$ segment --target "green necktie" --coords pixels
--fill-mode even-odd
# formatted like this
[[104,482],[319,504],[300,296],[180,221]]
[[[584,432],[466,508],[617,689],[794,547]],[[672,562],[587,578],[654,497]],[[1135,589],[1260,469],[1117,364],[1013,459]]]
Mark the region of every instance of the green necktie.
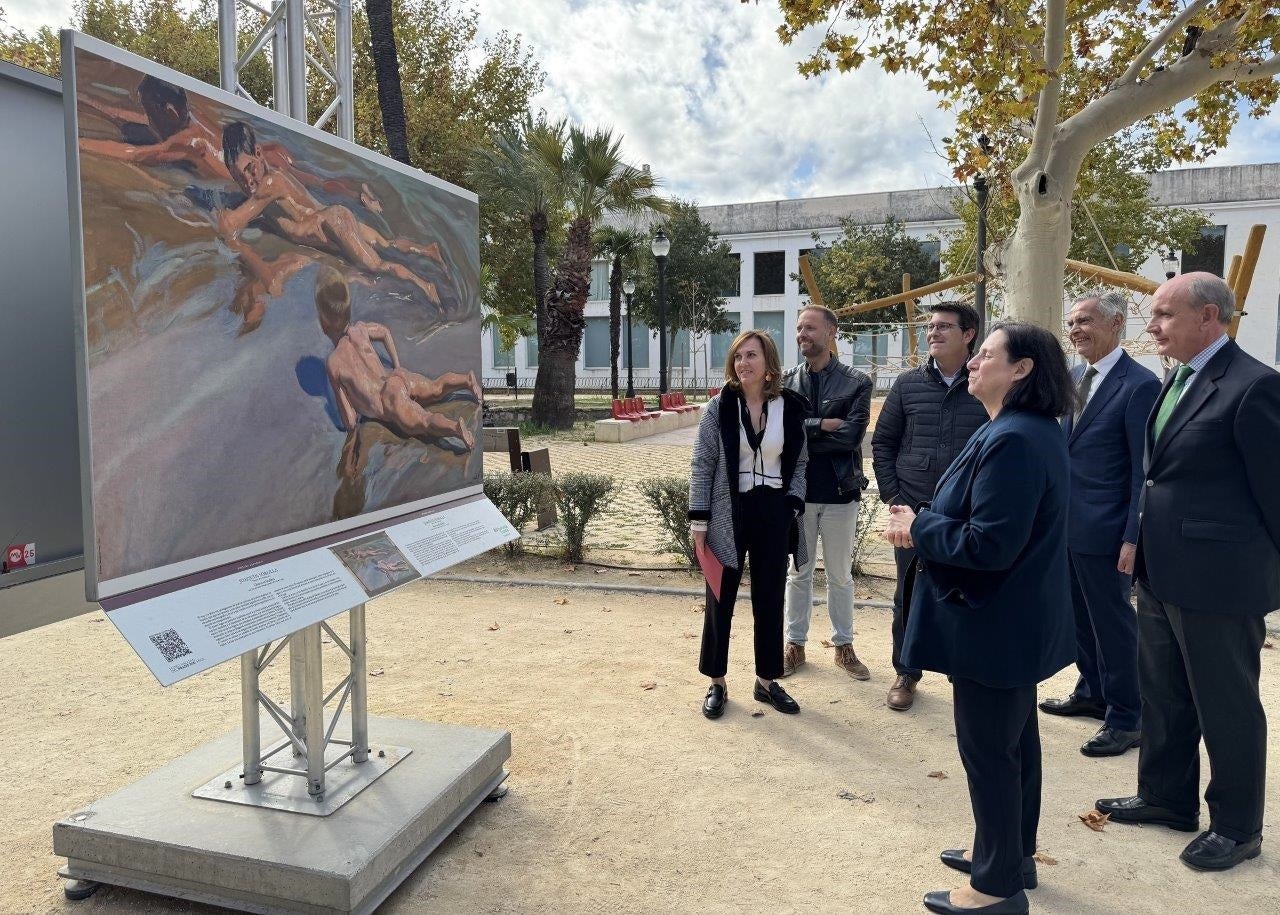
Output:
[[1154,440],[1158,441],[1185,388],[1188,379],[1194,370],[1189,366],[1184,364],[1177,368],[1173,382],[1162,401],[1157,414],[1154,426]]

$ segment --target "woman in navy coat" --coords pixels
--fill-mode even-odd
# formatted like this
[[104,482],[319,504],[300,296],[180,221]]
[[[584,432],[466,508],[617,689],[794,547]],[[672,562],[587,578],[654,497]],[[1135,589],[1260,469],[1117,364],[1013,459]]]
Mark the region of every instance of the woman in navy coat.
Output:
[[1030,911],[1025,889],[1036,886],[1034,856],[1040,806],[1041,760],[1036,710],[1036,684],[1074,662],[1076,654],[1067,562],[1066,519],[1069,479],[1068,452],[1057,417],[1071,410],[1074,393],[1062,347],[1054,335],[1032,324],[1008,323],[995,327],[969,364],[969,390],[984,406],[991,420],[978,430],[938,483],[932,502],[917,511],[894,505],[885,537],[896,546],[915,548],[918,558],[903,651],[905,665],[945,673],[952,679],[957,743],[968,778],[976,829],[972,850],[944,850],[942,863],[972,875],[969,886],[926,894],[924,904],[930,911],[1017,915]]

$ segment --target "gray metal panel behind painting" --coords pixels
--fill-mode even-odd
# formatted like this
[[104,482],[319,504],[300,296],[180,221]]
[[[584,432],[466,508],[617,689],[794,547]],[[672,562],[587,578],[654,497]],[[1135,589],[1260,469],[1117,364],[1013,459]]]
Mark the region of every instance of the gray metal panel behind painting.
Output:
[[[0,436],[0,547],[15,543],[36,543],[36,566],[0,575],[0,588],[80,566],[83,547],[75,375],[74,316],[72,304],[63,107],[59,81],[0,61],[0,122],[22,128],[9,131],[0,145],[0,214],[5,242],[0,249],[0,387],[4,400],[4,434]],[[53,621],[45,617],[37,621],[5,620],[0,635]],[[75,603],[63,615],[73,615],[89,608]]]

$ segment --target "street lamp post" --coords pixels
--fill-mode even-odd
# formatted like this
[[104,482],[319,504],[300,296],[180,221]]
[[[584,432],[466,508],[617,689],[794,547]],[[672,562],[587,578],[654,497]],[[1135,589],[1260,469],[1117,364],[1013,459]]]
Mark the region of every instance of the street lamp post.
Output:
[[1162,260],[1162,264],[1165,274],[1167,280],[1174,278],[1178,271],[1179,265],[1178,259],[1172,250],[1167,250]]
[[631,398],[635,396],[633,376],[632,329],[632,297],[636,288],[635,281],[629,278],[623,283],[622,290],[625,296],[627,313],[626,318],[627,346],[626,344],[627,376],[626,398]]
[[670,250],[670,241],[660,227],[651,242],[651,250],[656,260],[658,275],[659,356],[659,382],[660,394],[666,394],[668,390],[666,320],[665,262]]

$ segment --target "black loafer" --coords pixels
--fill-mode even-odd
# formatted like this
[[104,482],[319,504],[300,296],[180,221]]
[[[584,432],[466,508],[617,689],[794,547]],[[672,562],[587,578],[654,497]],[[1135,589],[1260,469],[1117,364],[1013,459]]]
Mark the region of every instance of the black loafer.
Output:
[[1260,856],[1261,836],[1249,842],[1237,842],[1212,831],[1206,831],[1191,842],[1180,855],[1180,860],[1194,869],[1210,871],[1227,870],[1246,860]]
[[1181,814],[1163,807],[1150,804],[1139,796],[1099,800],[1095,804],[1095,809],[1102,813],[1109,815],[1112,822],[1127,823],[1148,823],[1166,826],[1175,830],[1188,832],[1197,831],[1199,827],[1198,814]]
[[758,701],[770,704],[778,711],[787,714],[797,714],[800,710],[799,706],[783,689],[776,681],[771,683],[767,690],[756,681],[754,688],[754,698]]
[[713,683],[709,689],[702,705],[702,711],[705,717],[712,719],[719,718],[724,712],[727,701],[727,692],[724,686]]
[[1074,694],[1062,699],[1047,699],[1037,703],[1040,710],[1049,714],[1068,717],[1091,717],[1101,720],[1105,720],[1106,709],[1104,705],[1092,699],[1078,697]]
[[[940,859],[943,864],[962,873],[970,874],[972,870],[972,863],[964,858],[964,849],[949,849],[941,852]],[[1025,889],[1035,889],[1038,885],[1038,878],[1036,862],[1033,857],[1025,857],[1022,863],[1022,875]]]
[[1024,890],[1014,895],[991,905],[973,908],[960,907],[953,904],[950,899],[951,891],[935,891],[924,894],[923,904],[928,910],[945,915],[965,915],[965,913],[977,913],[977,915],[1027,915],[1029,911],[1029,902]]
[[1133,748],[1141,745],[1141,732],[1117,730],[1105,726],[1081,746],[1080,752],[1087,757],[1103,757],[1118,756]]

